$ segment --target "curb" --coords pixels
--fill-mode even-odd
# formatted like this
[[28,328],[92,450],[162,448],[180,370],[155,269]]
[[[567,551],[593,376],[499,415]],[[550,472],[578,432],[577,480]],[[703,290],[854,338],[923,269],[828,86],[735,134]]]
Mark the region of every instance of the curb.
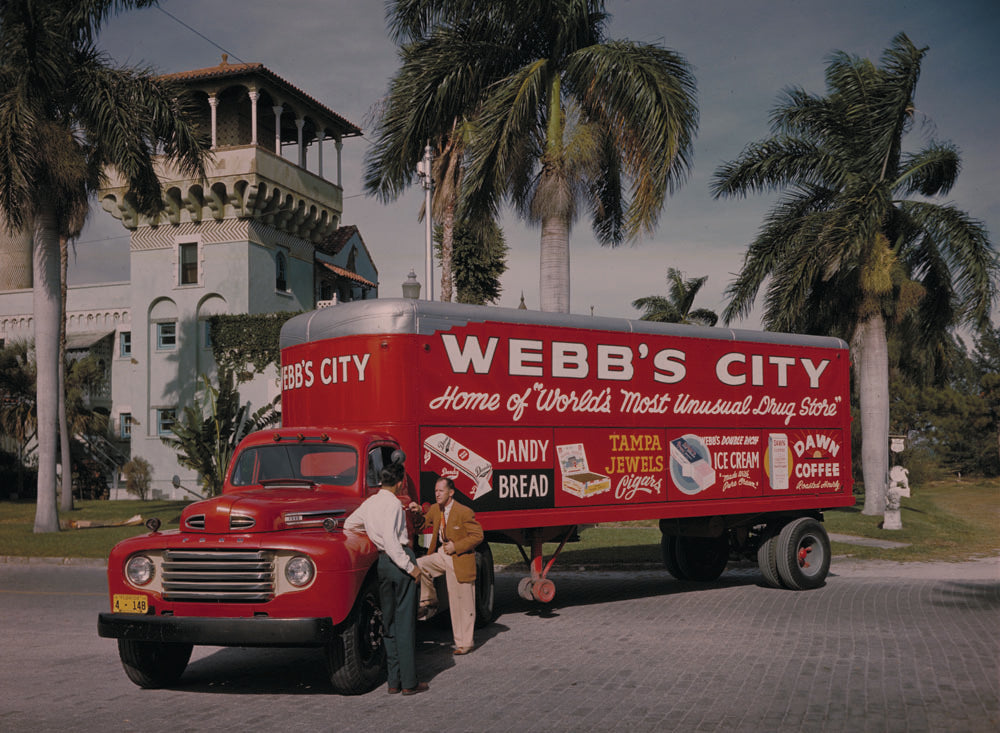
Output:
[[0,556],[0,564],[35,565],[51,565],[81,567],[96,567],[105,568],[107,565],[107,560],[92,558],[53,557]]

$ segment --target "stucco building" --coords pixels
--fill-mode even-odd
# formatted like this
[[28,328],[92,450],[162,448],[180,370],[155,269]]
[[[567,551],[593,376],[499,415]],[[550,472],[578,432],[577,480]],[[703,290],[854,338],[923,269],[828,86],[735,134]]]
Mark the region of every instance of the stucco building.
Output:
[[[67,299],[68,348],[77,354],[94,353],[106,364],[107,386],[92,397],[95,405],[109,411],[111,427],[105,465],[129,455],[143,457],[153,465],[153,496],[178,499],[190,495],[171,481],[176,474],[182,487],[198,490],[197,477],[177,463],[174,452],[161,442],[180,408],[192,403],[201,373],[215,373],[206,319],[217,314],[248,314],[308,310],[323,304],[378,297],[378,272],[359,231],[355,226],[341,226],[343,207],[341,153],[344,140],[362,134],[358,127],[259,63],[229,64],[224,56],[220,66],[168,75],[191,90],[205,128],[211,131],[213,155],[203,180],[188,176],[161,162],[157,170],[163,184],[163,213],[152,219],[137,212],[121,180],[112,172],[108,187],[100,192],[101,206],[130,232],[130,280],[69,288]],[[9,237],[0,244],[0,341],[32,338],[30,240]],[[257,407],[279,394],[276,373],[261,374],[240,389],[241,396]]]

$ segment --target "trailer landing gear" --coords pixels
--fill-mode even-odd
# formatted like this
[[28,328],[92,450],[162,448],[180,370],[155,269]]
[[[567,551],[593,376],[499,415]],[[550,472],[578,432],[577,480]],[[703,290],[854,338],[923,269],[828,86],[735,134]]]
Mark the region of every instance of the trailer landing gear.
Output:
[[543,543],[550,538],[545,535],[535,532],[530,532],[531,552],[531,559],[529,560],[521,544],[517,545],[531,572],[530,576],[522,578],[518,584],[518,595],[525,600],[535,600],[546,604],[553,600],[555,593],[555,583],[546,576],[568,540],[575,531],[575,527],[563,528],[559,546],[548,562],[543,564]]

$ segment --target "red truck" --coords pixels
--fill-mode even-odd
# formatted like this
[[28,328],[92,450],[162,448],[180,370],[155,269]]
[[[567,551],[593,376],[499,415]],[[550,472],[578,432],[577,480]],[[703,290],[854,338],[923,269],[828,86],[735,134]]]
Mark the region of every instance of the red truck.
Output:
[[[492,542],[517,543],[531,571],[518,585],[520,595],[547,603],[556,591],[548,572],[562,548],[585,526],[611,521],[659,519],[664,565],[676,579],[714,581],[732,558],[754,558],[768,584],[800,591],[822,585],[830,567],[830,546],[821,511],[853,504],[850,449],[849,356],[845,342],[831,338],[709,328],[408,300],[351,302],[303,314],[288,321],[281,333],[282,428],[252,434],[241,443],[231,463],[222,495],[184,508],[179,530],[151,532],[116,545],[107,564],[111,610],[99,616],[99,635],[118,639],[121,661],[131,681],[148,688],[177,682],[195,645],[325,647],[332,685],[339,693],[363,693],[378,684],[384,672],[373,546],[364,536],[342,531],[343,519],[375,490],[382,465],[405,457],[411,499],[431,503],[437,477],[453,477],[457,499],[473,508],[488,537],[478,550],[477,616],[487,623],[494,613]],[[543,543],[560,543],[546,564]]]

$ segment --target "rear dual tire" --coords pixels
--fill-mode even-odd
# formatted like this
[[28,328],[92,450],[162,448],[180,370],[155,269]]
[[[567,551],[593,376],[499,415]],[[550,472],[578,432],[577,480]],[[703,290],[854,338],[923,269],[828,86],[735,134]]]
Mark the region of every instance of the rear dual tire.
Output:
[[703,582],[715,581],[724,571],[729,559],[729,544],[726,534],[719,537],[690,537],[663,534],[661,545],[663,561],[668,572],[676,579]]
[[831,558],[829,537],[823,525],[811,517],[800,517],[781,527],[766,527],[757,552],[758,565],[767,585],[794,590],[807,590],[822,586],[828,574]]

